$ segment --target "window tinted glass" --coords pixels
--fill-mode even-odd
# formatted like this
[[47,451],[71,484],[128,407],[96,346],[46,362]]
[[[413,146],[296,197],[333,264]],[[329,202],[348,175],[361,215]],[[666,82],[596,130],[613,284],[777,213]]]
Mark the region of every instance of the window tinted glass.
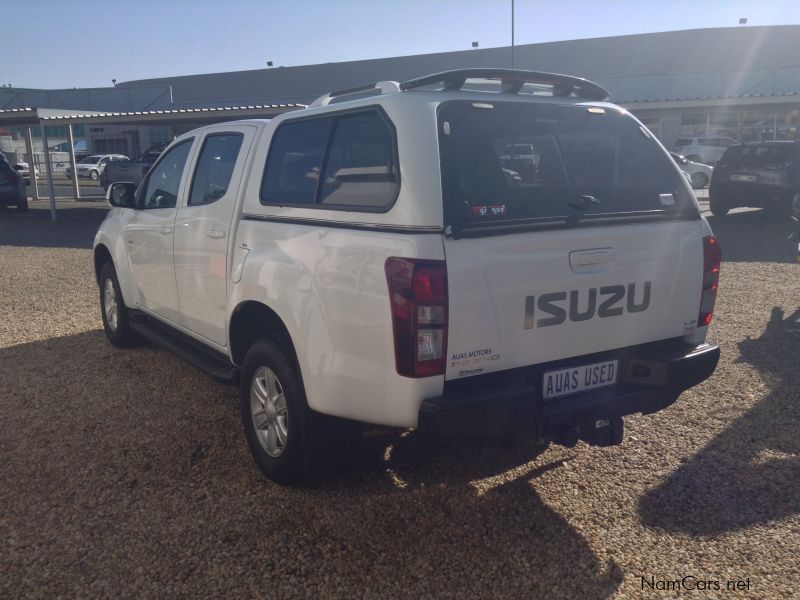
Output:
[[396,181],[394,159],[394,145],[391,131],[388,125],[377,112],[340,117],[336,125],[329,156],[327,157],[320,199],[321,203],[327,205],[343,205],[378,208],[386,206],[393,201],[396,190]]
[[681,138],[676,141],[676,146],[687,146],[691,144],[690,140],[686,138]]
[[153,169],[148,179],[142,206],[146,209],[157,208],[172,208],[176,206],[178,190],[191,146],[193,140],[187,140],[172,148]]
[[325,118],[284,123],[279,127],[273,137],[262,184],[261,201],[265,203],[296,204],[310,204],[315,202],[316,191],[322,165],[322,159],[328,141],[333,119]]
[[189,199],[189,205],[199,205],[211,203],[224,196],[227,191],[242,143],[244,136],[240,133],[212,134],[206,137],[196,166]]
[[[507,102],[496,102],[491,110],[473,107],[472,102],[453,101],[444,104],[439,111],[443,193],[447,225],[473,225],[486,222],[544,219],[568,219],[579,216],[647,211],[693,211],[694,204],[686,184],[674,163],[654,139],[643,134],[637,122],[629,116],[608,109],[604,114],[590,114],[585,107]],[[585,205],[587,194],[598,202]]]

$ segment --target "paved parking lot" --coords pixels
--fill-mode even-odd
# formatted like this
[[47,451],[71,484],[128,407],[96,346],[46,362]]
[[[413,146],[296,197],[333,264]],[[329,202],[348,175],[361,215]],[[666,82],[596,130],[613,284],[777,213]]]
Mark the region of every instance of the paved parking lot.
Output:
[[[800,393],[800,266],[793,261],[786,226],[755,211],[739,211],[713,226],[723,245],[724,264],[712,337],[722,346],[722,359],[715,376],[657,415],[628,418],[625,444],[611,449],[554,447],[537,456],[525,446],[432,442],[408,433],[370,431],[363,460],[351,472],[311,490],[284,489],[263,479],[251,461],[241,430],[235,390],[216,384],[167,353],[150,347],[129,351],[114,350],[103,338],[91,263],[91,238],[106,209],[95,203],[68,203],[55,224],[49,221],[45,203],[34,203],[28,215],[0,211],[0,534],[0,597],[74,595],[335,596],[481,596],[570,598],[649,597],[791,598],[800,595]],[[722,591],[675,592],[650,590],[649,584],[688,577],[721,582]],[[737,591],[725,591],[728,581],[741,582]]]

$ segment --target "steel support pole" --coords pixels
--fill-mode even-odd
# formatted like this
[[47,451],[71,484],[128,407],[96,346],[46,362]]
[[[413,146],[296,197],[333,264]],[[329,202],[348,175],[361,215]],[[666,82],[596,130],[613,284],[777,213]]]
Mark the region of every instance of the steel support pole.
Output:
[[55,190],[53,180],[53,175],[49,147],[49,141],[46,133],[46,129],[44,125],[40,125],[40,129],[43,142],[45,161],[50,198],[50,205],[51,219],[55,221],[57,217],[56,210],[56,203]]
[[80,192],[79,188],[76,164],[75,156],[73,132],[71,123],[67,125],[68,140],[69,156],[71,168],[71,172],[73,175],[73,181],[72,183],[75,199],[80,199]]
[[28,157],[30,177],[33,200],[39,200],[38,185],[36,174],[36,169],[35,156],[33,151],[32,134],[31,128],[27,126],[25,139],[26,145],[26,149]]

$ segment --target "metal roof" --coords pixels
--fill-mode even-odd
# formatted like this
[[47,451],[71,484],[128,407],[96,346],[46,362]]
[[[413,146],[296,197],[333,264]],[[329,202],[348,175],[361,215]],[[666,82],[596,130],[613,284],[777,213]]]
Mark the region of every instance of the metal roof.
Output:
[[115,123],[166,124],[186,122],[193,123],[205,123],[248,118],[270,118],[289,111],[305,108],[305,104],[289,103],[281,104],[256,104],[240,106],[220,106],[214,107],[120,112],[107,112],[35,108],[14,109],[0,110],[0,125],[20,125],[92,123]]

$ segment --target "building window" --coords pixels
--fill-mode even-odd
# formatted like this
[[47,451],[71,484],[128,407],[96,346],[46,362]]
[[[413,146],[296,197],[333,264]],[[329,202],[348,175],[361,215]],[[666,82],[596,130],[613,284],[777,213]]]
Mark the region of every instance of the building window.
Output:
[[707,114],[703,113],[687,113],[682,115],[681,120],[681,137],[690,137],[700,135],[705,135],[707,132]]
[[711,135],[738,139],[739,135],[739,113],[735,112],[712,112],[709,116],[709,126],[708,133]]

